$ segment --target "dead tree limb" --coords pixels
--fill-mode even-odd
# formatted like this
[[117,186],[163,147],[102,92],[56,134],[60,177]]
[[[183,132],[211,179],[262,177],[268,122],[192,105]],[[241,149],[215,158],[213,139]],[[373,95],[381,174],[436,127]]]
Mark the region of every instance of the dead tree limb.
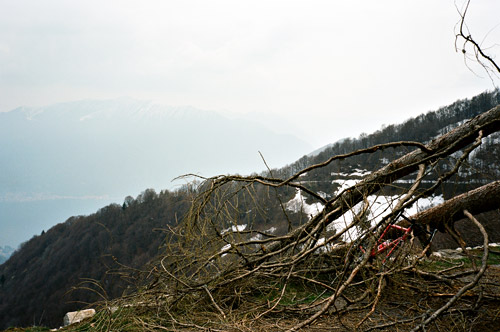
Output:
[[488,184],[452,198],[440,205],[421,212],[413,216],[412,220],[417,223],[426,224],[441,231],[445,231],[446,224],[451,224],[465,217],[464,210],[468,210],[471,214],[476,214],[489,211],[500,208],[500,181],[495,181]]
[[[469,45],[472,47],[472,51],[474,55],[474,59],[482,66],[489,75],[493,70],[488,66],[492,66],[497,73],[500,73],[500,68],[494,60],[492,56],[486,54],[480,44],[475,41],[471,34],[466,25],[466,16],[468,12],[470,4],[470,0],[468,0],[465,5],[464,10],[460,12],[460,21],[458,25],[458,30],[455,37],[455,45],[456,51],[460,51],[464,56],[466,60],[468,54],[467,50],[467,46]],[[459,41],[463,42],[461,46],[459,46]],[[482,62],[483,58],[487,63]]]

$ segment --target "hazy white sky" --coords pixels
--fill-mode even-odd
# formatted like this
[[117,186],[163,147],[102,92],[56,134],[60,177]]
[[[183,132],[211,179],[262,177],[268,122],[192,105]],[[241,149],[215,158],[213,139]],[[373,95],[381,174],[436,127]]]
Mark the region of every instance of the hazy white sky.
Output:
[[[482,71],[475,67],[478,77],[468,70],[461,54],[454,49],[454,28],[459,18],[454,0],[305,0],[301,1],[287,0],[126,0],[112,1],[92,0],[78,1],[56,0],[0,0],[0,111],[7,111],[19,106],[40,106],[69,100],[112,98],[123,96],[150,100],[167,105],[191,105],[198,108],[239,113],[252,113],[278,127],[280,118],[292,128],[300,128],[300,135],[317,147],[347,136],[354,136],[379,129],[382,124],[394,123],[495,87]],[[472,0],[469,23],[472,34],[488,48],[500,42],[500,27],[490,31],[500,23],[500,0]],[[490,50],[500,55],[500,48]]]

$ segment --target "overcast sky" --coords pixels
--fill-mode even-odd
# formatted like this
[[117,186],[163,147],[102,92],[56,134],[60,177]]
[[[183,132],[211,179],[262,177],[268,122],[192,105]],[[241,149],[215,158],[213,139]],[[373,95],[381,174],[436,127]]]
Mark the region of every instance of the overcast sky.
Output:
[[[8,111],[19,106],[41,106],[63,101],[111,98],[127,96],[173,106],[190,105],[198,108],[242,114],[253,113],[277,126],[281,117],[292,129],[301,127],[300,135],[316,147],[350,136],[379,129],[382,124],[394,123],[495,87],[482,70],[473,66],[477,75],[468,70],[463,58],[454,48],[454,28],[459,19],[454,0],[350,0],[338,1],[250,0],[138,0],[134,1],[0,0],[0,111]],[[487,48],[500,42],[500,9],[500,0],[472,0],[468,22],[473,36]],[[500,54],[500,49],[492,48],[491,52]]]

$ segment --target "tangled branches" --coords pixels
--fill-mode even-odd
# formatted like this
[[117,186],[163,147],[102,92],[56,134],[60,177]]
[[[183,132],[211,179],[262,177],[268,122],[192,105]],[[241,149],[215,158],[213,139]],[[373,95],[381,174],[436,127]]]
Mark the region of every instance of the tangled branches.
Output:
[[[320,329],[325,319],[342,329],[375,330],[392,329],[395,325],[404,330],[423,330],[444,315],[460,314],[478,307],[480,299],[469,306],[463,299],[465,294],[478,284],[486,269],[488,241],[487,235],[467,209],[475,213],[498,207],[498,202],[481,199],[470,205],[471,195],[466,195],[453,204],[442,203],[434,207],[434,215],[445,215],[447,218],[423,218],[416,207],[451,179],[487,135],[500,130],[500,105],[425,145],[413,142],[400,142],[380,145],[348,154],[335,156],[324,162],[310,166],[284,179],[270,176],[223,176],[207,179],[198,188],[199,194],[193,202],[191,209],[179,227],[170,229],[164,253],[148,272],[146,286],[135,294],[133,304],[116,304],[122,312],[135,311],[126,321],[142,330],[233,330],[250,331],[266,329],[296,331],[312,324]],[[460,272],[477,275],[461,288],[451,269],[423,268],[433,232],[428,227],[451,231],[457,214],[465,215],[479,227],[484,237],[484,253],[480,268]],[[319,172],[330,174],[353,156],[391,150],[399,153],[405,148],[408,152],[375,172],[351,175],[342,183],[335,179],[329,181],[331,193],[321,191],[317,180]],[[475,190],[483,195],[499,195],[500,185],[498,181]],[[452,294],[450,300],[442,304],[434,294]],[[445,161],[448,166],[444,172],[442,166]]]

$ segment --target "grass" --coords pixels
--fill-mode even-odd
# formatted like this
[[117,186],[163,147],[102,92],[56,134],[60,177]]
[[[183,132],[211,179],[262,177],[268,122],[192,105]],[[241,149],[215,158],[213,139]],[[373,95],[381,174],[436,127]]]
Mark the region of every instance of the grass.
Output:
[[19,328],[9,328],[3,332],[43,332],[50,331],[50,329],[46,327],[41,327],[35,326],[37,327]]
[[[454,267],[458,267],[466,269],[468,268],[472,268],[472,263],[470,259],[466,256],[458,259],[434,258],[428,259],[423,261],[421,266],[430,272],[434,272],[445,269]],[[490,265],[500,265],[500,252],[494,251],[490,249],[487,263]],[[483,249],[473,249],[469,251],[473,257],[475,261],[476,265],[480,265],[483,253]]]

